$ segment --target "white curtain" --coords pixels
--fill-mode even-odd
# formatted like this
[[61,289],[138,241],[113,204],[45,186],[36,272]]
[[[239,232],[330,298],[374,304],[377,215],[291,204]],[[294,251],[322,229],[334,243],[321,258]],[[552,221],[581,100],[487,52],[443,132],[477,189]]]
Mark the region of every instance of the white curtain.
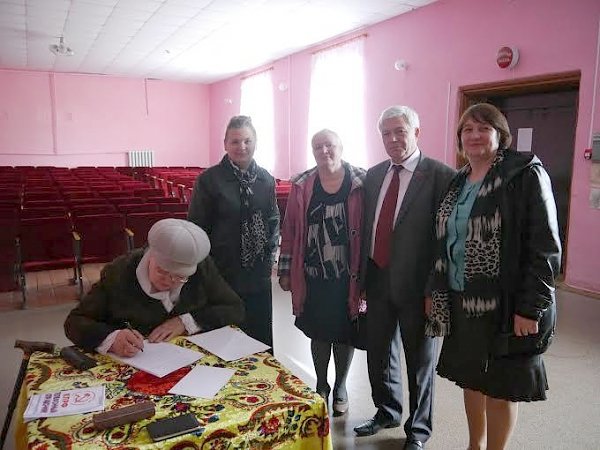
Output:
[[241,95],[240,114],[250,116],[257,133],[257,145],[254,157],[258,164],[270,172],[272,172],[275,166],[274,109],[273,87],[271,69],[243,79],[241,85]]
[[307,167],[315,166],[310,141],[314,133],[324,128],[332,129],[340,136],[344,148],[343,159],[356,166],[365,167],[367,159],[366,154],[365,124],[365,120],[364,97],[364,36],[316,53],[312,56],[312,66],[308,129],[308,144]]

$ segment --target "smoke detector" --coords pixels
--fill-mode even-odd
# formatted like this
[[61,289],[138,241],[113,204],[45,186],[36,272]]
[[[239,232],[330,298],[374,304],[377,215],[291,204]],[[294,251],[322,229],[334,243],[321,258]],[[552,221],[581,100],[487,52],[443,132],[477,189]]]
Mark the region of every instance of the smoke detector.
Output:
[[64,38],[61,36],[59,40],[59,45],[55,44],[49,45],[49,50],[53,53],[58,56],[70,56],[74,55],[74,51],[64,43]]

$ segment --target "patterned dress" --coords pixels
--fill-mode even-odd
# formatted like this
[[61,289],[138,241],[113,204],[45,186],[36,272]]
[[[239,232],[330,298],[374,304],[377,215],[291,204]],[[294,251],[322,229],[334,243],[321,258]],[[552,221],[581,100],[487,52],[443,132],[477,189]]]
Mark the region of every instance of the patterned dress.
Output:
[[296,318],[296,326],[312,339],[329,342],[349,343],[351,324],[347,310],[349,290],[349,248],[347,206],[346,202],[351,188],[351,174],[346,170],[344,179],[338,192],[331,194],[325,192],[317,176],[307,214],[307,240],[304,263],[307,289],[307,297],[302,315]]

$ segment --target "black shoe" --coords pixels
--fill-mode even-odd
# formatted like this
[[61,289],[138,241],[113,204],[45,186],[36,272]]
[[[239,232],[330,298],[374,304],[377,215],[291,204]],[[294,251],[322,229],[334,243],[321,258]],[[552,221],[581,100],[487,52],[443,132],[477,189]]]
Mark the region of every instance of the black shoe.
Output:
[[362,424],[354,428],[354,430],[358,436],[369,436],[378,433],[381,429],[386,428],[394,428],[400,426],[400,421],[396,421],[391,419],[383,418],[376,416],[368,420]]
[[424,449],[424,443],[418,440],[411,438],[407,438],[407,439],[404,445],[404,450],[420,450]]

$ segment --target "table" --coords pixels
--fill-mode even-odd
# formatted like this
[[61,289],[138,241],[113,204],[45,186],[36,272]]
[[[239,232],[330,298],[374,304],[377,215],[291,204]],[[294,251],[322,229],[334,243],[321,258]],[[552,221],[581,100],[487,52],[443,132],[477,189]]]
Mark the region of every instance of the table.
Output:
[[[16,432],[17,448],[35,450],[66,449],[175,449],[179,450],[206,449],[316,449],[331,450],[332,446],[327,409],[324,400],[268,353],[260,353],[232,362],[226,362],[200,348],[206,355],[197,364],[235,369],[235,374],[215,398],[209,400],[175,395],[157,395],[135,388],[133,381],[145,376],[136,369],[117,362],[106,356],[96,354],[92,355],[99,363],[97,367],[83,372],[73,368],[59,357],[37,352],[31,356],[15,418],[19,421]],[[156,414],[152,418],[102,431],[96,431],[92,425],[93,413],[55,418],[38,419],[24,425],[22,415],[28,398],[33,394],[105,384],[106,394],[105,410],[150,399],[156,404]],[[203,427],[194,434],[189,434],[154,443],[146,432],[145,425],[159,418],[176,415],[185,412],[194,413]],[[170,342],[192,349],[199,349],[196,345],[182,338],[177,338]]]

